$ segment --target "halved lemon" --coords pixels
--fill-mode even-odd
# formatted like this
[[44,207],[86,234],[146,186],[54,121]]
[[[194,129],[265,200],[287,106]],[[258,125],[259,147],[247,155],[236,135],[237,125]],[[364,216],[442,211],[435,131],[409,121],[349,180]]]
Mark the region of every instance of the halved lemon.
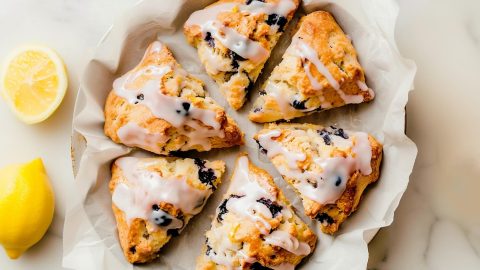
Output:
[[41,46],[25,46],[14,50],[6,60],[1,76],[0,88],[3,96],[17,117],[24,122],[28,124],[38,123],[48,118],[59,106],[65,95],[68,84],[65,66],[58,54],[51,49]]

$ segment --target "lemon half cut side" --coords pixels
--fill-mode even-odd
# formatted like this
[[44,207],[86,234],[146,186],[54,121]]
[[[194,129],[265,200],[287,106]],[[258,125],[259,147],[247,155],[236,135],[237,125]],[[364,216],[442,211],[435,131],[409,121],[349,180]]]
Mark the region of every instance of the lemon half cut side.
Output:
[[48,47],[33,45],[18,47],[7,58],[1,73],[0,89],[3,96],[12,110],[19,119],[28,124],[34,124],[43,121],[53,114],[60,104],[64,97],[67,89],[68,84],[67,75],[64,63],[57,53]]

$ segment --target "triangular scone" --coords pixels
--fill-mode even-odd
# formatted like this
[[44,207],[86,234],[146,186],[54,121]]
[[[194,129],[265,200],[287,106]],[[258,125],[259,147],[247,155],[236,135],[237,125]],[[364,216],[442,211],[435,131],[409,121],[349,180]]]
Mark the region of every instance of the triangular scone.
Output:
[[251,164],[246,155],[242,154],[238,158],[235,170],[233,174],[229,188],[218,208],[210,230],[206,234],[206,242],[201,256],[197,259],[197,270],[231,269],[284,269],[293,270],[300,261],[314,250],[316,241],[316,236],[311,230],[294,212],[282,192],[275,184],[272,177],[265,171]]
[[287,24],[293,16],[299,4],[299,0],[220,0],[202,10],[194,12],[186,22],[183,30],[189,43],[196,47],[201,61],[205,67],[208,74],[216,81],[231,107],[236,110],[242,107],[246,99],[246,94],[254,84],[262,70],[265,63]]
[[254,136],[261,150],[267,155],[286,181],[293,186],[302,199],[305,210],[305,214],[312,218],[320,221],[322,232],[333,234],[352,212],[356,210],[365,189],[369,184],[374,182],[379,178],[382,155],[382,145],[367,133],[348,131],[335,127],[325,127],[309,124],[270,124]]
[[200,212],[209,197],[220,182],[225,169],[224,161],[215,161],[211,162],[198,159],[160,158],[145,158],[123,157],[116,160],[112,167],[112,177],[109,185],[112,196],[112,207],[117,223],[120,243],[126,258],[130,263],[143,263],[153,260],[159,256],[160,249],[169,241],[171,237],[179,234],[185,227],[191,218]]
[[282,60],[265,83],[249,115],[250,120],[257,122],[271,122],[283,119],[287,120],[309,114],[318,111],[325,110],[349,104],[356,104],[369,101],[374,98],[374,92],[366,86],[364,72],[357,59],[357,55],[349,37],[345,35],[335,20],[327,11],[316,11],[302,18],[300,22],[300,26]]
[[116,80],[113,85],[113,89],[108,96],[105,106],[105,134],[115,142],[134,147],[138,147],[155,153],[168,155],[171,151],[185,151],[190,150],[207,151],[213,148],[229,147],[243,144],[243,134],[237,125],[214,100],[208,97],[203,87],[203,82],[187,73],[174,58],[170,50],[160,42],[155,41],[148,47],[142,60],[135,68]]

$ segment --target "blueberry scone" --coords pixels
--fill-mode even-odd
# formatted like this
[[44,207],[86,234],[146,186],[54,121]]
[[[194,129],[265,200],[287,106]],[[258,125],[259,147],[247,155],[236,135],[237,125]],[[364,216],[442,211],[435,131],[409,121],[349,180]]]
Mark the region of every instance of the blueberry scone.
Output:
[[356,104],[369,101],[374,98],[374,92],[366,85],[364,72],[358,61],[356,52],[349,37],[345,34],[332,16],[326,11],[317,11],[305,16],[301,19],[299,28],[278,66],[274,70],[263,86],[260,95],[254,103],[252,110],[249,115],[250,120],[257,122],[271,122],[283,119],[287,120],[306,115],[318,111],[325,110],[349,104]]
[[112,90],[108,96],[105,106],[105,123],[104,128],[105,134],[115,142],[134,147],[138,147],[159,154],[167,155],[173,151],[185,151],[190,150],[207,151],[213,148],[229,147],[243,144],[243,134],[235,122],[225,112],[223,108],[215,103],[205,92],[202,81],[187,73],[174,58],[170,50],[160,42],[155,41],[148,48],[141,62],[132,70],[114,81]]
[[349,131],[332,126],[326,127],[309,124],[270,124],[254,136],[262,152],[266,154],[284,178],[296,191],[302,199],[306,215],[319,221],[323,232],[333,234],[352,212],[356,210],[365,189],[368,185],[378,180],[380,172],[380,166],[382,158],[382,145],[374,138],[366,133]]
[[220,0],[202,10],[194,12],[186,22],[184,26],[184,32],[189,43],[196,47],[201,61],[209,75],[216,81],[231,107],[237,110],[242,107],[246,99],[247,92],[252,88],[273,48],[298,7],[300,0]]
[[122,157],[116,160],[112,167],[112,176],[109,186],[112,196],[112,207],[117,223],[120,243],[126,258],[130,263],[144,263],[153,260],[159,256],[160,249],[169,241],[171,237],[179,234],[185,227],[191,218],[200,212],[209,197],[216,188],[225,170],[225,165],[223,161],[209,161],[197,159],[185,159],[165,157],[149,158]]
[[310,229],[294,212],[280,189],[275,185],[272,177],[265,171],[251,164],[246,154],[239,155],[230,186],[223,200],[219,206],[211,228],[206,234],[206,241],[201,255],[197,261],[197,270],[234,269],[276,269],[293,270],[300,261],[314,250],[316,241],[316,236]]

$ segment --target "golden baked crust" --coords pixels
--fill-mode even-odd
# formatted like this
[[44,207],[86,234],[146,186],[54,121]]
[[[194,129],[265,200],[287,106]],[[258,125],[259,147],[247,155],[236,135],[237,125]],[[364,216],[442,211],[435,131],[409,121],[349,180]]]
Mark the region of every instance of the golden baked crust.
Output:
[[257,122],[271,122],[282,119],[288,120],[318,111],[339,107],[348,104],[366,102],[374,99],[374,92],[366,86],[364,72],[357,59],[357,55],[349,37],[345,35],[330,13],[323,11],[317,11],[305,16],[301,19],[299,28],[293,39],[292,43],[286,51],[281,62],[276,67],[266,82],[249,115],[250,120]]
[[[371,136],[365,133],[348,131],[334,127],[326,127],[310,124],[267,124],[264,129],[257,133],[254,138],[258,143],[261,150],[266,153],[287,182],[294,187],[301,198],[305,210],[305,214],[312,218],[320,221],[322,232],[331,234],[335,233],[350,214],[356,210],[365,189],[368,185],[378,180],[380,173],[380,166],[382,158],[382,145]],[[342,177],[342,171],[346,166],[352,168]],[[327,163],[328,159],[335,159],[337,163]],[[358,166],[363,160],[363,166]],[[369,169],[369,173],[363,173]],[[320,194],[316,198],[314,194]]]
[[[171,237],[179,234],[196,213],[200,212],[208,198],[220,183],[226,164],[222,161],[208,161],[197,159],[184,159],[167,157],[151,158],[141,158],[123,157],[114,162],[112,166],[112,177],[109,184],[109,188],[112,195],[112,208],[116,219],[120,243],[126,258],[130,263],[143,263],[151,261],[157,258],[162,247],[169,241]],[[155,200],[156,196],[163,197],[159,194],[148,194],[148,189],[154,188],[154,184],[149,184],[144,193],[139,192],[142,184],[130,174],[136,170],[143,170],[141,174],[144,180],[149,181],[184,181],[193,191],[197,190],[205,195],[199,205],[195,205],[195,213],[189,213],[181,209],[181,205],[164,200]],[[143,203],[148,204],[148,199],[152,196],[151,204],[145,206],[149,209],[145,209],[147,217],[138,215],[138,209],[144,210],[144,208],[131,205],[123,205],[126,203],[133,203],[128,200],[128,195],[135,192],[140,193],[142,197],[136,199]],[[121,191],[115,189],[120,185],[127,185],[127,195]],[[163,182],[167,188],[172,187],[167,192],[174,192],[175,185]],[[179,199],[185,200],[187,195],[183,194]],[[148,180],[148,173],[155,176]],[[177,221],[181,226],[172,227]],[[114,192],[118,192],[118,198]],[[153,219],[160,218],[160,220]]]
[[[246,95],[257,79],[272,49],[277,42],[287,24],[291,19],[299,5],[299,0],[267,0],[263,1],[253,0],[220,0],[193,14],[184,27],[184,33],[189,43],[198,49],[200,59],[208,74],[217,82],[231,107],[237,110],[242,107],[246,99]],[[257,60],[247,59],[234,51],[233,46],[229,46],[223,42],[211,32],[204,30],[193,17],[202,15],[201,11],[212,20],[216,20],[221,27],[226,27],[233,30],[254,42],[264,48],[265,56]],[[222,5],[227,7],[218,13],[211,10],[217,9]],[[266,10],[272,9],[271,14],[259,11],[262,7]],[[286,14],[277,14],[283,7]],[[226,35],[224,30],[220,30],[221,35]],[[276,9],[274,5],[282,6]]]
[[[197,270],[231,269],[268,269],[283,266],[290,266],[292,270],[304,257],[313,252],[316,242],[316,236],[311,230],[294,212],[282,192],[275,184],[272,177],[268,173],[249,162],[246,154],[241,154],[238,159],[229,189],[225,195],[224,199],[217,209],[216,215],[212,222],[212,227],[206,234],[207,240],[197,261]],[[270,240],[278,235],[288,237],[283,242],[286,246],[282,247]],[[295,243],[299,244],[294,249]]]
[[[159,154],[167,155],[173,151],[185,151],[190,150],[207,151],[211,148],[218,148],[229,147],[243,144],[243,134],[233,119],[228,116],[222,107],[216,104],[214,100],[208,97],[203,87],[203,82],[184,71],[174,58],[171,52],[167,47],[156,41],[149,46],[142,61],[131,71],[115,81],[114,88],[108,96],[105,106],[105,120],[104,133],[115,142],[138,147]],[[176,126],[159,116],[148,106],[148,102],[155,102],[169,97],[168,103],[159,106],[160,112],[169,115],[167,111],[175,110],[179,115],[175,120],[184,121],[186,125]],[[217,129],[189,116],[187,111],[185,116],[179,113],[185,113],[182,108],[174,108],[181,102],[187,105],[187,109],[203,112],[211,111],[214,116],[214,122],[218,124]],[[192,138],[199,135],[191,132],[193,124],[207,131],[201,134],[207,134],[205,138],[196,139],[201,143],[191,145]],[[147,100],[146,89],[153,84],[160,91],[156,98]],[[126,126],[131,128],[125,136],[136,139],[132,142],[123,142],[119,135],[119,131]],[[127,94],[134,91],[140,93],[136,99],[130,100],[120,95],[122,91]],[[196,135],[189,137],[189,132]]]

